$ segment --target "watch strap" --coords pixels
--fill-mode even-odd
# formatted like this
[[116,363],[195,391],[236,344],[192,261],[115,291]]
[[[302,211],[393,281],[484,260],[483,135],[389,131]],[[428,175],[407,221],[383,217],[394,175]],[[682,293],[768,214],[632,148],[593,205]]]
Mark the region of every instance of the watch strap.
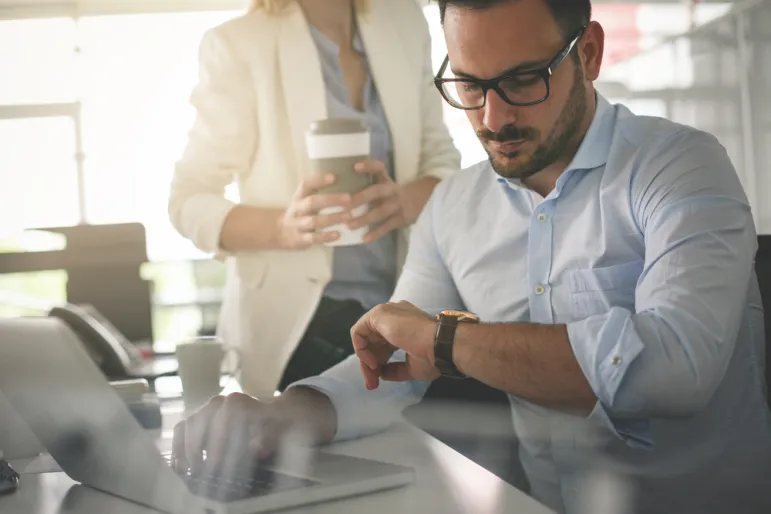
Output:
[[434,345],[434,354],[435,366],[443,376],[451,378],[466,378],[466,376],[458,370],[454,363],[453,356],[453,350],[456,330],[460,320],[458,316],[452,315],[448,315],[443,313],[437,316],[437,327]]

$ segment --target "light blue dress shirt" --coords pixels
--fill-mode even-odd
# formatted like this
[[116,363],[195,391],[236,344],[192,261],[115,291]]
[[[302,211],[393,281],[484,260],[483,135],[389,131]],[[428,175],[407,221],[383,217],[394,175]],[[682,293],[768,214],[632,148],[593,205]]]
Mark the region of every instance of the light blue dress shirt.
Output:
[[[397,273],[397,257],[395,231],[369,244],[345,247],[335,247],[334,252],[332,278],[325,290],[324,295],[341,300],[356,299],[367,309],[387,301],[393,292]],[[393,179],[392,139],[380,98],[370,72],[367,67],[364,88],[363,111],[358,111],[352,104],[339,59],[339,47],[316,28],[310,25],[312,36],[318,50],[326,91],[328,118],[361,118],[371,130],[371,158],[384,162]],[[354,50],[366,59],[366,50],[357,32],[353,41]]]
[[[601,493],[586,486],[593,476],[609,476],[624,483],[624,507],[610,511],[629,513],[771,513],[771,425],[763,388],[764,336],[762,306],[753,267],[756,239],[750,207],[727,153],[711,135],[658,118],[638,116],[600,97],[593,122],[574,159],[545,199],[515,182],[502,180],[485,161],[439,184],[413,231],[409,254],[393,299],[410,301],[431,314],[450,307],[472,310],[485,322],[566,324],[574,354],[599,400],[588,418],[559,413],[510,395],[514,426],[520,441],[520,456],[535,497],[558,512],[583,513],[586,497]],[[374,392],[365,391],[355,356],[320,376],[301,382],[328,394],[338,412],[338,440],[371,433],[386,426],[405,407],[421,399],[427,383],[386,383]]]

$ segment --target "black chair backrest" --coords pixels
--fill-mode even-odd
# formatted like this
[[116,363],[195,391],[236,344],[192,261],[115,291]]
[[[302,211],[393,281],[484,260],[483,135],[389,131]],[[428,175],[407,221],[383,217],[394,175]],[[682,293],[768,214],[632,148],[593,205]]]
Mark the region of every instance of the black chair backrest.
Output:
[[129,341],[153,340],[151,292],[152,283],[141,276],[141,266],[148,261],[145,228],[140,222],[104,225],[83,225],[38,229],[64,235],[66,239],[66,248],[62,250],[37,252],[0,253],[0,273],[19,273],[49,270],[63,270],[67,272],[66,300],[72,304],[88,304],[93,306],[113,324]]
[[[760,235],[758,238],[758,251],[756,256],[755,267],[764,309],[766,352],[766,379],[769,393],[771,393],[771,235]],[[769,394],[769,406],[771,406],[771,394]]]

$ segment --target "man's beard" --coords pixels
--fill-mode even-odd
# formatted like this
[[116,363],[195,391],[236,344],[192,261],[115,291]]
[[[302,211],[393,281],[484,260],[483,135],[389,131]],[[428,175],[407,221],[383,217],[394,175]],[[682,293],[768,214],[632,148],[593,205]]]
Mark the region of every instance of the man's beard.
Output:
[[[505,178],[523,180],[548,167],[565,155],[569,150],[580,128],[587,109],[587,105],[583,83],[583,73],[579,64],[575,63],[574,83],[564,107],[559,116],[552,132],[533,152],[530,156],[516,162],[507,163],[508,160],[520,156],[522,152],[516,151],[497,159],[485,148],[492,165],[497,174]],[[483,129],[478,131],[477,135],[481,142],[490,141],[503,142],[521,140],[529,141],[537,140],[538,131],[531,127],[517,127],[513,125],[506,125],[498,133]]]

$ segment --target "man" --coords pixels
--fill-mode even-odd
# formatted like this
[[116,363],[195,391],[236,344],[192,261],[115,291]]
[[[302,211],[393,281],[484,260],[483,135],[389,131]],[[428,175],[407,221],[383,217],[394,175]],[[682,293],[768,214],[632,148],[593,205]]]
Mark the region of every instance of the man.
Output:
[[[363,435],[381,429],[403,408],[418,401],[429,383],[441,375],[466,375],[509,394],[521,459],[535,497],[559,512],[599,512],[586,503],[593,477],[612,475],[624,495],[610,512],[677,513],[770,512],[771,444],[769,417],[762,388],[763,318],[753,261],[757,241],[749,205],[726,152],[712,136],[665,120],[635,116],[622,106],[612,106],[593,90],[603,56],[603,28],[591,19],[589,0],[439,0],[449,55],[436,81],[446,101],[466,111],[490,159],[440,184],[413,231],[410,253],[392,301],[367,313],[351,331],[356,356],[321,376],[298,383],[270,405],[244,396],[218,398],[176,430],[176,450],[182,466],[201,467],[201,450],[208,450],[207,465],[216,470],[227,451],[249,448],[258,456],[272,452],[278,434],[290,427],[305,427],[319,443]],[[434,315],[448,308],[474,312],[443,314],[438,326]]]

